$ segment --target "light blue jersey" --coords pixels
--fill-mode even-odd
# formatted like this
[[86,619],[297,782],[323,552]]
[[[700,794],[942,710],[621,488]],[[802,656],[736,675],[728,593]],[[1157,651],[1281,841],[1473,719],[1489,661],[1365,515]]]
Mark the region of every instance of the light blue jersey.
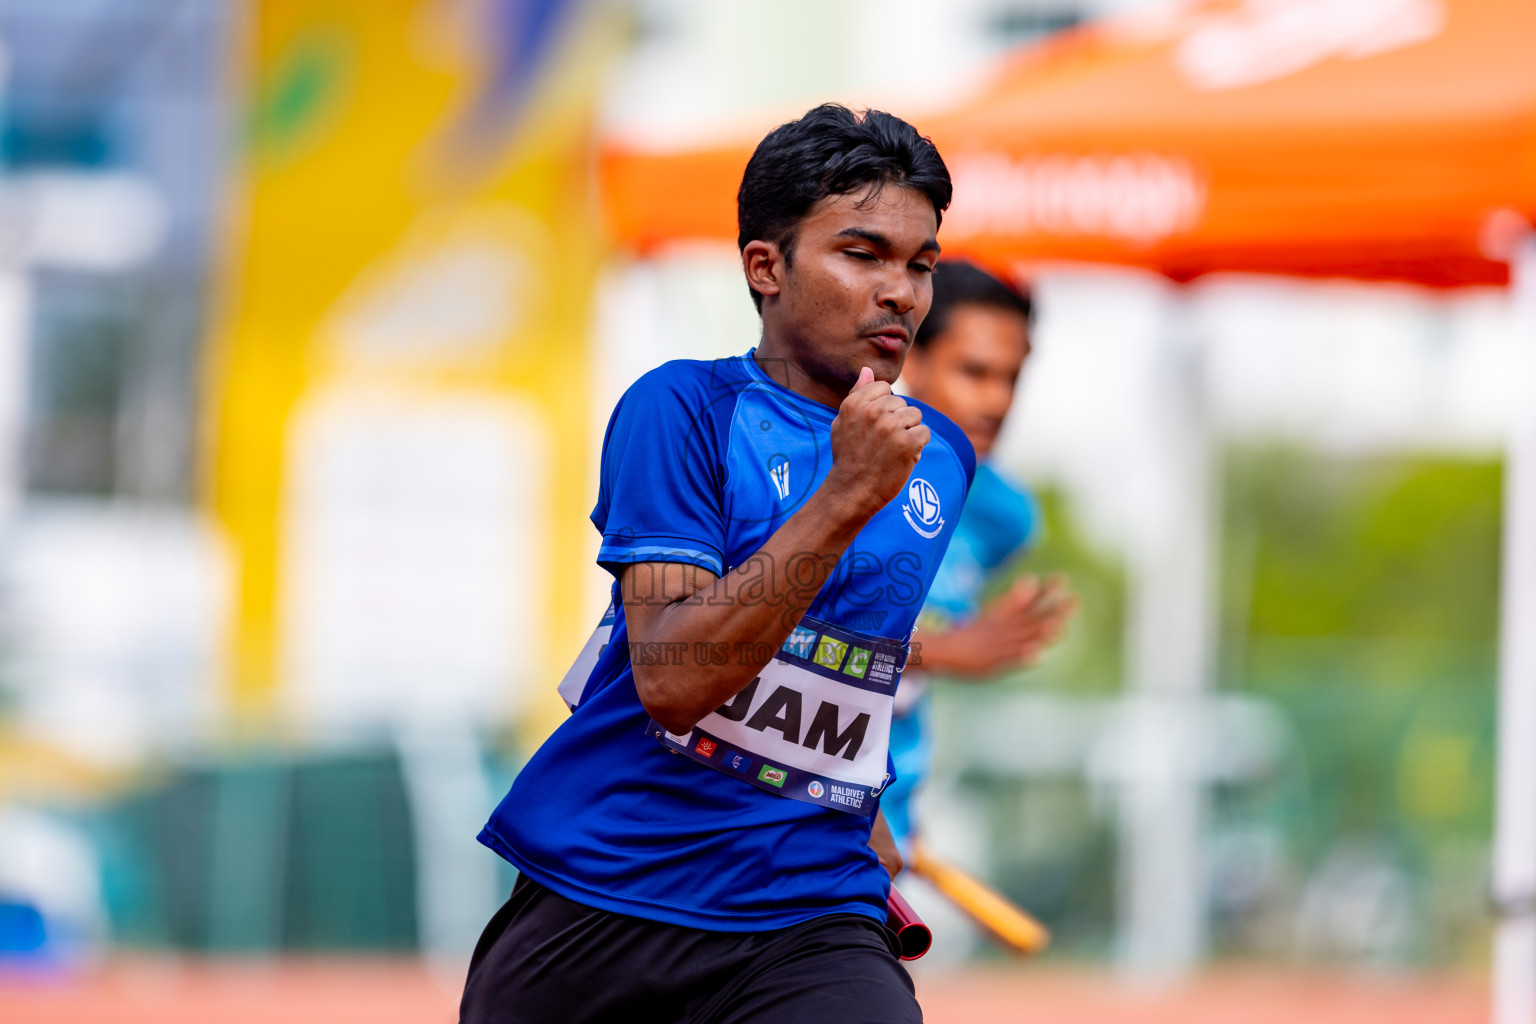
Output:
[[[788,927],[822,915],[851,912],[884,921],[889,880],[868,843],[873,815],[893,773],[888,753],[891,710],[911,631],[958,522],[976,464],[970,443],[952,422],[923,406],[932,435],[902,493],[864,526],[781,649],[737,651],[718,643],[631,645],[622,604],[611,610],[561,688],[574,712],[532,756],[479,838],[543,886],[589,907],[683,926],[723,931],[758,931]],[[765,375],[750,355],[711,362],[673,361],[646,375],[626,393],[613,414],[604,442],[599,499],[591,519],[603,537],[597,560],[617,578],[633,563],[678,562],[723,576],[740,567],[749,574],[725,600],[785,602],[764,583],[774,572],[751,575],[751,561],[764,544],[823,482],[832,464],[830,429],[837,411],[786,389]],[[636,692],[633,658],[664,666],[690,658],[762,666],[759,676],[687,735],[673,736],[651,720]]]
[[[920,618],[920,630],[914,640],[920,644],[924,634],[967,623],[979,612],[985,588],[992,574],[1035,541],[1041,516],[1030,492],[1008,481],[985,462],[978,468],[953,540],[938,570]],[[895,837],[904,848],[912,832],[912,798],[931,765],[932,747],[925,676],[915,666],[904,675],[891,730],[891,753],[897,779],[883,794],[882,809]]]

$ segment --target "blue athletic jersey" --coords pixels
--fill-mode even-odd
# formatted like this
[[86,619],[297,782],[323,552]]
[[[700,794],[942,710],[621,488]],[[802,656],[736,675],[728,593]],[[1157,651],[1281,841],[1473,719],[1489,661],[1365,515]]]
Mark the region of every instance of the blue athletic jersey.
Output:
[[[765,791],[665,748],[648,730],[650,719],[636,694],[623,609],[619,606],[609,643],[597,658],[575,711],[531,757],[479,838],[541,884],[584,905],[674,924],[723,932],[779,929],[827,914],[853,912],[884,921],[889,880],[868,845],[871,819]],[[631,563],[680,561],[723,575],[747,560],[821,484],[831,466],[830,427],[837,411],[771,381],[749,354],[727,360],[670,362],[644,376],[622,397],[610,421],[603,447],[600,494],[591,518],[603,537],[598,561],[618,577]],[[906,641],[953,533],[975,470],[974,452],[961,431],[936,411],[921,407],[932,435],[903,493],[866,524],[807,613],[841,628]]]
[[956,528],[955,538],[946,552],[923,608],[923,629],[930,628],[928,623],[960,624],[970,620],[979,612],[985,588],[993,573],[1034,542],[1040,518],[1033,496],[1025,489],[999,474],[988,462],[979,465],[962,514]]
[[[982,463],[977,470],[953,539],[943,559],[924,606],[916,640],[920,643],[925,633],[967,623],[980,611],[984,590],[993,573],[1034,542],[1039,530],[1040,516],[1033,496],[995,471],[989,463]],[[882,806],[894,836],[904,846],[912,830],[912,800],[931,763],[932,753],[926,693],[909,702],[897,700],[902,712],[892,721],[891,754],[897,779],[882,796]],[[901,685],[922,684],[915,669]]]

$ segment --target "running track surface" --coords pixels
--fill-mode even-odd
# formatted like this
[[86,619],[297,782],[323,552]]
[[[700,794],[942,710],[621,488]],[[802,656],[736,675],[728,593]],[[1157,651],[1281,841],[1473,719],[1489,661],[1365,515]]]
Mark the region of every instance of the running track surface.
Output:
[[[1238,969],[1219,969],[1180,989],[1159,995],[1126,992],[1105,972],[1042,965],[1015,969],[919,974],[919,995],[929,1024],[1296,1024],[1483,1024],[1487,1016],[1485,985],[1478,975],[1387,977]],[[0,1019],[10,1024],[446,1024],[455,1020],[456,992],[417,961],[284,960],[267,962],[139,960],[118,962],[66,979],[0,974]]]

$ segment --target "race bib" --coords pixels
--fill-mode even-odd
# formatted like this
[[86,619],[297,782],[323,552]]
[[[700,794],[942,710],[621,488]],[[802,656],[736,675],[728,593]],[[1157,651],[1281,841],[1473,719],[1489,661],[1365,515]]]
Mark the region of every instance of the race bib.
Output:
[[558,692],[572,712],[581,704],[592,672],[602,651],[609,642],[616,619],[616,606],[610,601],[600,621],[558,686]]
[[701,720],[688,736],[671,734],[652,720],[649,729],[666,747],[770,793],[867,817],[875,813],[878,795],[887,782],[889,735],[895,696],[908,649],[902,643],[855,633],[807,617],[790,635],[770,663],[736,697]]

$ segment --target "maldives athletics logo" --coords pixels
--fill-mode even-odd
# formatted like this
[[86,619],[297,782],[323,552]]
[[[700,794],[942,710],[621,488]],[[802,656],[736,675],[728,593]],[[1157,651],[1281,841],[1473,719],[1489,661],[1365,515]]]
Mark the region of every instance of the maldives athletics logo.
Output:
[[819,799],[824,796],[825,792],[824,787],[820,781],[812,780],[807,787],[807,793],[814,799]]
[[909,525],[919,534],[925,538],[932,539],[940,533],[944,525],[938,491],[926,478],[913,478],[909,484],[907,494],[908,502],[902,506],[904,516]]

